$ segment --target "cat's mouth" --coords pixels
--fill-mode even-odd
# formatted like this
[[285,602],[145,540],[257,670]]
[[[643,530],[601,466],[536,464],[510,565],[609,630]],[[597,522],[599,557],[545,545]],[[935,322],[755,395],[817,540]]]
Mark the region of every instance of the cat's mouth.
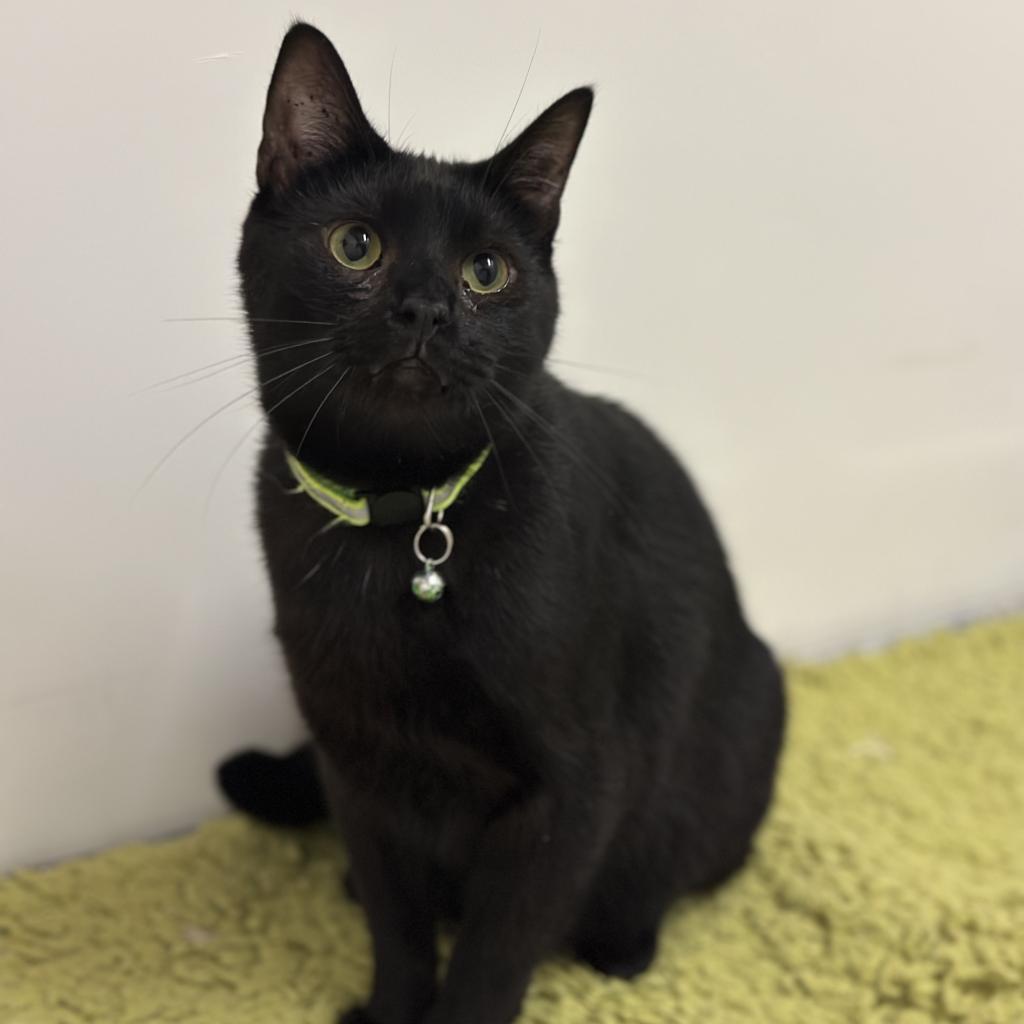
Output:
[[405,390],[422,392],[430,390],[443,392],[447,390],[448,382],[445,375],[434,366],[417,356],[399,358],[382,365],[370,366],[370,376],[373,381],[395,385]]

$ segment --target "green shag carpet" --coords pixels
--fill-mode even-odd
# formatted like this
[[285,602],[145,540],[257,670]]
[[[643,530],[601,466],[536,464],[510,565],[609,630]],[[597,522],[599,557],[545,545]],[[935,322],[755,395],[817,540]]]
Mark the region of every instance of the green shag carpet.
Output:
[[[657,966],[635,983],[605,980],[579,965],[554,960],[537,973],[522,1019],[531,1024],[897,1024],[1024,1024],[1024,617],[902,643],[886,652],[790,670],[791,722],[777,801],[749,868],[720,892],[679,906],[665,926]],[[338,1009],[365,995],[372,961],[361,911],[343,898],[339,884],[341,853],[327,832],[299,835],[267,830],[229,816],[175,842],[127,847],[45,871],[25,871],[0,882],[0,1023],[5,1024],[135,1024],[177,1021],[210,1024],[331,1024]]]

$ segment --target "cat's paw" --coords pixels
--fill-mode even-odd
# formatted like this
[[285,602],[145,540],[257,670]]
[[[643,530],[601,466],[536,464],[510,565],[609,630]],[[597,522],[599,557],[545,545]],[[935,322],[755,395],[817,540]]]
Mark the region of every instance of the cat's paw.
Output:
[[578,943],[575,951],[578,957],[599,973],[612,977],[630,980],[648,969],[655,957],[657,945],[657,933],[653,930],[645,930],[625,941],[620,939],[597,942],[592,941]]
[[362,1006],[356,1006],[344,1011],[337,1017],[337,1024],[377,1024],[377,1022]]
[[[336,1020],[336,1024],[385,1024],[385,1020],[380,1019],[369,1012],[366,1007],[358,1005],[340,1013]],[[422,1012],[414,1011],[408,1011],[406,1015],[397,1018],[392,1016],[386,1017],[386,1024],[424,1024]]]
[[342,880],[342,887],[347,898],[352,902],[356,904],[360,904],[360,899],[353,875],[351,870],[349,869],[343,873]]

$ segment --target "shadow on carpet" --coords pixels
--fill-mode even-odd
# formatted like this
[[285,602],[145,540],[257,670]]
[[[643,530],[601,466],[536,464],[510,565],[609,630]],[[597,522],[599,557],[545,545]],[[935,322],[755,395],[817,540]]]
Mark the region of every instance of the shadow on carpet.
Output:
[[[868,1024],[1024,1024],[1024,619],[1011,619],[903,643],[883,653],[790,670],[791,722],[777,801],[748,869],[721,892],[681,904],[665,925],[657,965],[636,983],[613,982],[563,960],[544,965],[535,978],[522,1020],[531,1024]],[[126,847],[45,871],[24,871],[0,882],[0,1024],[135,1024],[178,1021],[213,1024],[332,1024],[337,1010],[366,994],[372,961],[361,911],[343,898],[339,883],[342,854],[325,830],[303,835],[271,831],[228,816],[174,842]]]

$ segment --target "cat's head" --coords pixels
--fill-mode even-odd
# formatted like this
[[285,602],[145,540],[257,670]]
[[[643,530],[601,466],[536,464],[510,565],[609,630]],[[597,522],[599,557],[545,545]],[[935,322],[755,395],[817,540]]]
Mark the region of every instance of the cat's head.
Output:
[[257,165],[258,192],[245,222],[239,264],[264,409],[277,435],[304,461],[351,483],[432,485],[488,443],[488,430],[515,412],[550,347],[557,313],[557,286],[550,259],[562,192],[591,108],[592,92],[584,87],[565,95],[494,156],[475,163],[445,162],[391,148],[366,119],[343,63],[327,38],[308,25],[296,24],[285,36],[268,93]]

